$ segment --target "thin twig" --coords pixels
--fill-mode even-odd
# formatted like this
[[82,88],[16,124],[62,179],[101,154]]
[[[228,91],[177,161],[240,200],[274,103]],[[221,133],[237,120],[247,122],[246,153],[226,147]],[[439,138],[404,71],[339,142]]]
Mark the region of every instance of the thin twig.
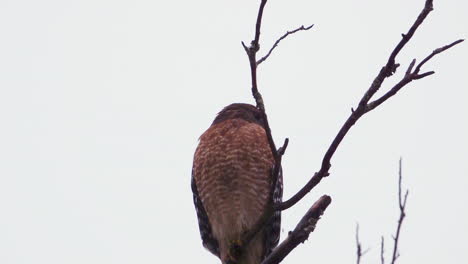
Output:
[[254,40],[251,43],[251,47],[253,47],[257,52],[259,49],[259,43],[260,37],[261,27],[263,12],[265,6],[267,2],[267,0],[262,0],[260,4],[259,10],[256,23],[256,27]]
[[313,24],[307,27],[304,27],[304,25],[291,31],[288,31],[278,39],[275,42],[268,52],[267,54],[257,61],[257,66],[261,64],[263,62],[270,56],[273,51],[278,45],[281,41],[290,35],[291,35],[299,31],[306,31],[312,28],[314,26]]
[[283,145],[283,146],[278,149],[278,153],[282,156],[283,156],[289,143],[289,139],[287,138],[285,138]]
[[384,238],[385,237],[381,236],[381,247],[380,245],[381,250],[380,252],[381,264],[385,264],[384,253]]
[[320,217],[331,202],[331,197],[324,194],[320,199],[316,201],[313,205],[303,217],[297,225],[293,231],[289,232],[288,237],[279,245],[275,248],[261,264],[275,264],[279,263],[295,248],[301,243],[308,239],[310,233],[314,231],[316,224]]
[[406,214],[405,210],[406,206],[407,199],[409,192],[410,191],[406,190],[404,196],[402,194],[402,160],[400,157],[399,164],[399,169],[398,194],[398,198],[400,213],[396,232],[394,238],[393,236],[394,243],[391,264],[395,264],[399,256],[398,248],[398,244],[400,236],[400,233],[404,218],[405,218]]
[[439,54],[448,49],[464,41],[464,39],[460,39],[452,43],[439,48],[434,50],[431,54],[421,61],[417,66],[415,70],[415,73],[419,73],[421,67],[433,57],[438,54]]
[[[409,191],[407,189],[404,196],[402,194],[402,160],[400,157],[399,164],[399,169],[398,176],[399,174],[398,183],[398,204],[400,212],[396,233],[393,237],[394,242],[392,255],[392,259],[391,264],[395,264],[396,261],[399,256],[398,248],[398,244],[400,236],[401,226],[402,228],[403,221],[406,215],[405,211],[407,199]],[[369,250],[362,251],[362,246],[359,240],[359,224],[356,227],[356,233],[357,255],[357,264],[359,264],[361,257]],[[380,256],[381,264],[385,264],[384,253],[384,238],[385,237],[381,236],[380,252]]]
[[359,239],[359,225],[357,222],[356,227],[356,232],[355,236],[356,240],[357,253],[356,251],[357,256],[357,260],[356,263],[359,264],[360,264],[361,257],[365,255],[370,249],[369,248],[363,251],[362,249],[362,245]]

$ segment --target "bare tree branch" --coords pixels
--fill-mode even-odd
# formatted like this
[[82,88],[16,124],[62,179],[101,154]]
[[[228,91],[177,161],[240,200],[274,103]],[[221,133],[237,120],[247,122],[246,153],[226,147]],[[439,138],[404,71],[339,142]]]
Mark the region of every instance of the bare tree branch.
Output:
[[464,41],[464,39],[460,39],[448,45],[446,45],[437,49],[436,49],[428,56],[419,63],[415,70],[415,72],[419,72],[421,67],[433,57],[438,54],[439,54],[448,49]]
[[381,236],[381,243],[380,247],[381,249],[380,254],[381,260],[381,264],[385,264],[384,253],[384,238],[385,237]]
[[316,201],[313,205],[303,217],[297,225],[293,231],[289,232],[288,236],[281,244],[276,247],[273,251],[261,264],[275,264],[279,263],[295,248],[301,243],[308,239],[310,233],[314,231],[316,224],[320,217],[331,202],[331,197],[324,194],[320,199]]
[[257,66],[261,64],[263,62],[270,56],[272,52],[278,45],[281,41],[290,35],[291,35],[299,31],[306,31],[312,28],[314,26],[313,24],[307,27],[304,27],[304,25],[291,31],[288,31],[282,36],[278,39],[276,41],[267,54],[263,57],[257,61]]
[[384,80],[393,75],[399,65],[395,63],[396,56],[412,37],[432,9],[433,0],[426,0],[425,5],[423,9],[414,23],[406,34],[402,34],[402,38],[391,53],[385,66],[380,71],[370,86],[361,99],[356,110],[352,109],[352,113],[345,122],[332,142],[325,154],[323,158],[320,170],[314,174],[302,189],[300,190],[288,200],[274,206],[276,210],[284,210],[291,207],[304,197],[309,192],[325,177],[329,175],[329,170],[331,167],[331,159],[339,145],[353,125],[366,113],[374,109],[389,98],[406,85],[413,80],[421,79],[434,73],[432,72],[427,72],[419,75],[420,67],[435,55],[444,51],[463,41],[464,40],[458,40],[449,45],[443,47],[436,50],[419,64],[412,73],[415,62],[411,63],[404,78],[391,89],[383,96],[373,102],[369,103],[374,94],[379,90]]
[[357,253],[357,259],[356,263],[359,264],[360,264],[361,257],[365,255],[370,249],[369,248],[363,251],[362,249],[362,245],[359,239],[359,224],[356,224],[356,236],[355,234],[356,240],[356,244],[357,250],[356,255]]
[[398,248],[398,244],[400,236],[400,233],[404,218],[405,218],[406,214],[405,210],[406,206],[407,199],[409,192],[410,191],[406,190],[404,196],[402,194],[402,160],[400,157],[399,164],[399,171],[398,192],[398,198],[400,213],[396,232],[394,238],[393,236],[394,243],[391,264],[395,264],[397,259],[399,256]]
[[422,78],[426,77],[435,73],[434,71],[431,71],[420,74],[421,67],[432,58],[436,55],[464,41],[462,38],[450,44],[444,46],[435,50],[418,64],[414,71],[412,70],[416,62],[415,58],[408,68],[406,72],[404,77],[393,87],[389,91],[379,98],[367,104],[365,112],[368,112],[374,109],[394,95],[402,88],[407,84],[414,80],[422,79]]
[[[407,198],[410,191],[406,190],[404,195],[402,195],[402,161],[401,157],[399,161],[398,196],[398,204],[400,212],[399,221],[398,219],[397,229],[393,238],[394,241],[391,264],[395,264],[399,256],[398,248],[398,244],[400,237],[400,233],[404,218],[405,218],[406,214],[405,210],[406,206]],[[357,264],[361,263],[360,262],[360,258],[368,251],[366,250],[363,254],[361,251],[361,245],[358,234],[359,230],[359,225],[357,225],[356,230],[357,255]],[[385,264],[384,253],[384,238],[385,237],[381,236],[380,252],[380,256],[381,264]]]

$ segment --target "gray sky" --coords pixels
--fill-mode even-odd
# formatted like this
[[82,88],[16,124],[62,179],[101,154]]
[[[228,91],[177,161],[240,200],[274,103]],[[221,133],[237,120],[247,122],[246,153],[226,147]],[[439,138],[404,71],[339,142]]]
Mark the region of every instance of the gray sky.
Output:
[[[199,137],[222,107],[233,102],[251,102],[248,62],[239,41],[251,41],[258,1],[51,1],[1,0],[0,8],[0,264],[36,263],[113,263],[218,263],[217,259],[202,248],[190,188],[190,176],[193,153]],[[365,248],[371,248],[362,263],[375,263],[378,259],[380,235],[386,235],[388,253],[397,218],[397,173],[399,156],[404,158],[404,185],[409,188],[408,217],[402,232],[400,263],[468,263],[468,193],[468,119],[468,47],[465,43],[435,58],[424,68],[437,74],[411,84],[380,108],[363,117],[345,139],[332,160],[331,175],[294,208],[283,213],[283,237],[291,230],[310,205],[323,194],[332,195],[333,202],[308,241],[289,256],[283,263],[353,263],[355,259],[354,227],[358,220],[361,226],[361,239]],[[284,160],[285,199],[296,192],[319,167],[323,154],[338,130],[382,66],[403,32],[407,30],[423,6],[423,0],[369,1],[272,1],[265,10],[262,53],[285,31],[304,24],[316,24],[311,31],[300,33],[284,41],[259,71],[259,81],[277,143],[289,136],[290,144]],[[412,58],[421,59],[435,48],[468,36],[467,2],[460,0],[435,1],[435,9],[398,58],[402,66],[398,74],[384,83],[383,91],[396,83]]]

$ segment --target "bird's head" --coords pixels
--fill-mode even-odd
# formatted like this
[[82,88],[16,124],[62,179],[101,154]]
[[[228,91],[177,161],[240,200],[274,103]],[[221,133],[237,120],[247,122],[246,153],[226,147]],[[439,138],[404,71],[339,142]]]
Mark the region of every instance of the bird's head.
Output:
[[217,124],[230,119],[240,119],[244,120],[248,122],[259,124],[260,126],[265,127],[263,120],[261,111],[256,107],[252,105],[248,104],[239,103],[235,103],[225,107],[222,111],[219,112],[212,124],[213,125]]

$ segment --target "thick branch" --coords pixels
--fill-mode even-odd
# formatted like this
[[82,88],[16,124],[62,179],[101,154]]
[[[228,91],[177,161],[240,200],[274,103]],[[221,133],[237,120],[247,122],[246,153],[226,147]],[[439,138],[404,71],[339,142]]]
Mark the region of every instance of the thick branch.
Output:
[[288,236],[280,245],[276,247],[273,251],[261,264],[275,264],[279,263],[295,248],[301,243],[308,239],[310,233],[314,231],[316,224],[320,217],[331,202],[331,196],[324,195],[317,201],[313,205],[308,211],[297,225],[293,231],[289,232]]

